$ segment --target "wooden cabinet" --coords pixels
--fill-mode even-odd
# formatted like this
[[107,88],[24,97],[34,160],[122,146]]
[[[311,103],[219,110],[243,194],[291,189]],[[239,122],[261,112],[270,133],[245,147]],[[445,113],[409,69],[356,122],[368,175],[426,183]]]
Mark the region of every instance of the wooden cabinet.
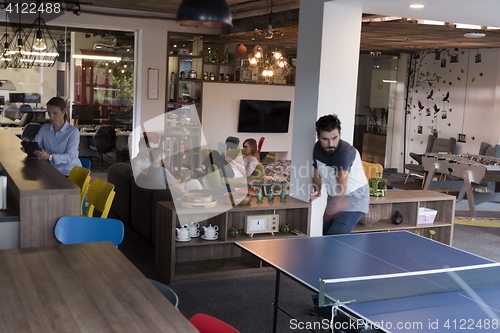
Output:
[[[442,194],[437,192],[424,190],[412,190],[408,191],[388,191],[386,197],[370,197],[370,205],[372,205],[380,211],[381,219],[373,225],[369,226],[359,224],[354,228],[353,233],[399,230],[407,230],[412,232],[416,232],[425,237],[430,237],[429,231],[433,230],[435,233],[432,238],[440,242],[451,245],[453,236],[455,204],[455,197],[450,195]],[[433,224],[417,224],[418,220],[418,207],[425,207],[438,211]],[[403,222],[399,225],[392,223],[391,218],[397,210],[403,217]]]
[[387,136],[376,134],[368,133],[364,133],[363,136],[362,152],[361,157],[362,155],[362,160],[368,162],[381,164],[383,167],[385,164],[386,137]]
[[[243,233],[245,222],[245,216],[250,215],[279,214],[280,224],[290,224],[293,229],[298,229],[308,236],[310,229],[310,204],[294,198],[288,197],[286,203],[281,203],[277,197],[274,203],[268,203],[266,199],[259,205],[254,197],[250,205],[240,205],[227,210],[231,206],[224,204],[221,199],[215,208],[205,209],[189,209],[176,207],[173,202],[158,202],[157,207],[155,254],[155,268],[169,283],[195,281],[255,275],[273,272],[270,267],[264,267],[260,261],[242,251],[233,242],[249,240],[285,237],[302,237],[291,234],[282,234],[278,232],[273,235],[269,234],[257,234],[251,237]],[[179,215],[196,217],[201,214],[209,214],[213,216],[200,222],[201,235],[203,233],[202,226],[217,225],[219,235],[217,240],[213,241],[204,240],[200,237],[192,239],[188,242],[176,242],[176,228],[180,227]],[[221,268],[206,268],[199,265],[211,259],[222,262],[225,266]],[[232,226],[240,229],[240,236],[235,238],[229,238],[228,231]]]

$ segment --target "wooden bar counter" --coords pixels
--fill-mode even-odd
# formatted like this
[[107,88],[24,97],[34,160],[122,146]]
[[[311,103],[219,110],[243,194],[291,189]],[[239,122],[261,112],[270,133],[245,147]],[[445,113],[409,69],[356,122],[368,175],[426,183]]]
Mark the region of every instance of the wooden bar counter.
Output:
[[0,251],[0,279],[2,283],[0,290],[0,323],[2,332],[21,332],[25,333],[52,332],[88,332],[99,333],[103,332],[192,333],[198,332],[188,321],[110,241],[79,244],[4,250]]
[[7,185],[9,209],[19,211],[19,241],[20,247],[29,247],[59,244],[54,235],[54,225],[61,216],[79,216],[79,188],[47,162],[28,158],[26,154],[20,150],[21,146],[19,137],[7,130],[0,130],[0,174],[6,176],[8,180]]

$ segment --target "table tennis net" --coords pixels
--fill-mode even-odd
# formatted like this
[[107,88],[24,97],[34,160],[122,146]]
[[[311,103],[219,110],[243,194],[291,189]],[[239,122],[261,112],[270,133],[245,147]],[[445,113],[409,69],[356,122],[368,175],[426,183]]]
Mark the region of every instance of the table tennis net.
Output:
[[360,303],[390,299],[460,291],[466,292],[471,289],[479,289],[500,286],[500,263],[453,268],[445,268],[437,270],[368,276],[340,279],[320,279],[319,284],[318,306],[326,306],[338,303]]

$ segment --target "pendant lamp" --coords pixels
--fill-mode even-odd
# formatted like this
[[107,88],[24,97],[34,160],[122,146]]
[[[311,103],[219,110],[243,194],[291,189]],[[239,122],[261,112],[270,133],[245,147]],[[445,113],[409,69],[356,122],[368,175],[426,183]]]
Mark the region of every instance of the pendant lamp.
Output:
[[178,9],[176,20],[179,24],[185,25],[209,27],[228,27],[232,26],[232,18],[229,6],[225,0],[183,0]]

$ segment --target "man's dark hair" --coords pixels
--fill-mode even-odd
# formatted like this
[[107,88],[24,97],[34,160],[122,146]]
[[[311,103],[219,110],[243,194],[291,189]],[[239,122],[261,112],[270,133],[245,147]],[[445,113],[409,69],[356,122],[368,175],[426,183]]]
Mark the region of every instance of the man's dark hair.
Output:
[[319,133],[323,131],[330,132],[334,130],[334,129],[338,129],[339,133],[341,130],[341,123],[336,114],[330,114],[332,115],[327,115],[320,117],[316,123],[316,131],[318,136],[321,134]]

